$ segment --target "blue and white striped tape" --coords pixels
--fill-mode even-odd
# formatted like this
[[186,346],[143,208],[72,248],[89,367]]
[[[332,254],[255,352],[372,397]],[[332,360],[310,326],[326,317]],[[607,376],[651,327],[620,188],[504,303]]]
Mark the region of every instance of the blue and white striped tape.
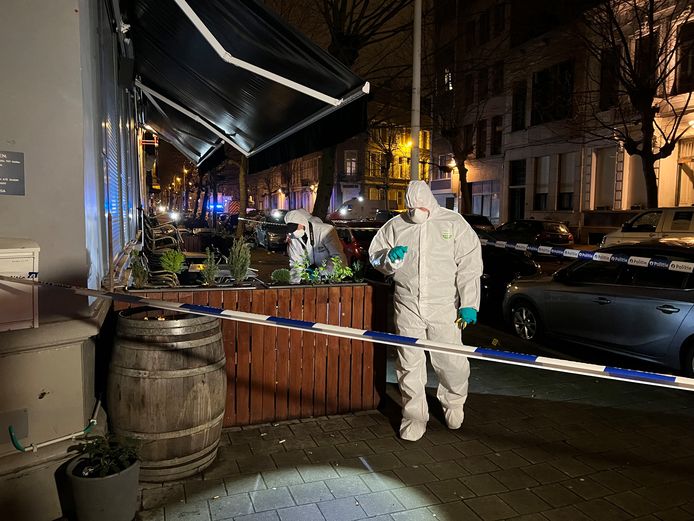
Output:
[[393,346],[427,350],[445,354],[462,355],[472,358],[574,374],[684,390],[694,391],[694,379],[685,377],[570,361],[534,355],[510,352],[484,347],[476,347],[438,342],[376,331],[363,330],[314,322],[222,309],[209,306],[148,299],[129,294],[102,291],[56,283],[37,281],[32,273],[33,277],[28,279],[0,275],[0,281],[32,285],[41,285],[60,288],[81,295],[147,306],[174,311],[178,311],[259,325],[301,330],[348,339],[366,341]]
[[482,245],[523,252],[527,252],[571,259],[588,260],[610,263],[618,263],[641,267],[646,267],[688,273],[694,273],[694,262],[673,261],[663,256],[645,257],[622,254],[612,254],[598,251],[580,250],[562,247],[537,245],[507,241],[499,241],[488,239],[479,239]]

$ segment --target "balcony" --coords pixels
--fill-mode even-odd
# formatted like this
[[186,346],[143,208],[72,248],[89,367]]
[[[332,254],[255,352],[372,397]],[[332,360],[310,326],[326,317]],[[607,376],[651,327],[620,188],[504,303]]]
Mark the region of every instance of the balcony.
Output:
[[431,181],[431,190],[435,192],[438,191],[451,191],[452,185],[451,177],[446,179],[439,179]]

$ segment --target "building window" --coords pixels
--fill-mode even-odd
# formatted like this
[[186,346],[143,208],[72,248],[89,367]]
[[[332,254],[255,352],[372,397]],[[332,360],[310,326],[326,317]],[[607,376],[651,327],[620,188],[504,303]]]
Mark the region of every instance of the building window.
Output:
[[512,131],[522,130],[526,128],[526,112],[527,90],[527,85],[525,81],[514,83],[512,99]]
[[516,160],[510,161],[510,178],[509,187],[525,187],[526,183],[526,159]]
[[569,60],[552,66],[537,72],[533,76],[531,115],[531,125],[535,125],[565,119],[572,114],[573,82],[574,69],[573,62]]
[[499,95],[503,94],[504,74],[504,61],[498,61],[492,66],[491,73],[491,91],[492,95]]
[[487,136],[487,123],[486,119],[479,121],[477,125],[476,154],[476,158],[482,158],[486,156]]
[[489,72],[488,68],[484,67],[478,71],[478,97],[480,101],[481,101],[487,98],[489,93]]
[[558,184],[558,189],[557,210],[573,210],[573,203],[574,181],[576,170],[576,152],[560,154],[559,159]]
[[381,189],[375,188],[371,187],[373,188],[369,188],[369,200],[373,201],[377,201],[384,200],[383,193],[384,191]]
[[506,14],[506,7],[504,3],[500,3],[494,7],[493,30],[494,36],[499,36],[505,30]]
[[345,164],[344,169],[345,175],[349,176],[357,174],[357,150],[346,150],[344,153],[344,162]]
[[380,166],[379,154],[374,152],[369,152],[369,172],[370,176],[377,177],[381,175]]
[[678,36],[678,59],[679,61],[676,73],[676,93],[685,93],[694,91],[694,22],[688,22],[680,26]]
[[548,211],[549,177],[550,171],[550,156],[542,156],[535,159],[535,182],[534,205],[534,210],[539,211]]
[[405,157],[399,155],[398,160],[398,166],[399,176],[400,178],[404,178],[408,177],[408,165]]
[[604,111],[617,105],[618,99],[618,77],[617,72],[619,65],[619,54],[620,50],[616,47],[601,50],[600,91],[599,109]]
[[463,127],[463,142],[464,152],[467,156],[473,152],[473,132],[474,132],[472,124],[468,124]]
[[446,67],[445,69],[444,67],[444,90],[447,91],[452,91],[453,89],[453,76],[452,72],[450,68]]
[[446,154],[444,155],[439,155],[437,166],[434,173],[433,172],[434,179],[451,179],[451,171],[449,165],[453,159],[453,154]]
[[497,179],[492,181],[487,181],[470,183],[472,199],[472,213],[487,216],[493,224],[499,224],[499,201],[500,183]]
[[481,45],[487,43],[490,38],[490,26],[491,18],[489,9],[481,13],[479,21],[479,42]]
[[474,50],[476,40],[475,35],[476,28],[475,27],[475,22],[476,21],[472,20],[465,23],[465,36],[464,34],[465,49],[466,51],[470,51]]
[[467,74],[464,79],[463,94],[463,102],[465,106],[471,106],[474,102],[474,76],[471,74]]
[[635,61],[634,66],[636,74],[640,78],[646,79],[647,78],[654,82],[657,73],[659,57],[659,47],[658,42],[659,38],[658,31],[644,36],[637,39],[635,45]]
[[503,116],[499,115],[500,116],[494,116],[491,121],[491,136],[490,155],[498,155],[502,153],[503,129]]
[[614,205],[615,193],[616,169],[616,147],[599,148],[594,154],[595,164],[595,210],[612,210]]

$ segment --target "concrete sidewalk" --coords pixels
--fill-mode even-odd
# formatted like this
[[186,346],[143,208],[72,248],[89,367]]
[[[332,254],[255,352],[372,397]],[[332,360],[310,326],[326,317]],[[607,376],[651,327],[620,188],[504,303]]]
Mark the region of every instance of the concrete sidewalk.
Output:
[[368,519],[381,521],[542,520],[694,520],[694,441],[694,394],[657,388],[472,360],[471,392],[466,409],[466,420],[460,431],[449,431],[441,422],[441,415],[432,399],[432,416],[425,438],[415,443],[400,441],[395,432],[400,419],[396,388],[391,384],[382,411],[287,422],[225,431],[218,459],[203,476],[182,483],[154,486],[143,489],[141,520],[178,521],[242,520],[247,521],[345,521]]

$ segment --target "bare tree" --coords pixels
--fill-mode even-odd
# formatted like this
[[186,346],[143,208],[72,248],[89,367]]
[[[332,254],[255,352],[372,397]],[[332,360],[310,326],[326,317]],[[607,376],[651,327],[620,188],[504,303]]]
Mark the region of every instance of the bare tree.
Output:
[[627,154],[640,157],[645,181],[648,208],[658,207],[658,187],[655,162],[670,156],[687,129],[682,120],[689,109],[694,85],[691,77],[683,77],[680,73],[684,58],[691,60],[694,52],[694,44],[681,39],[683,24],[691,24],[694,13],[691,0],[602,0],[597,6],[584,14],[581,39],[589,54],[599,66],[593,68],[591,82],[593,89],[587,88],[579,122],[585,132],[598,138],[613,138],[622,142]]

